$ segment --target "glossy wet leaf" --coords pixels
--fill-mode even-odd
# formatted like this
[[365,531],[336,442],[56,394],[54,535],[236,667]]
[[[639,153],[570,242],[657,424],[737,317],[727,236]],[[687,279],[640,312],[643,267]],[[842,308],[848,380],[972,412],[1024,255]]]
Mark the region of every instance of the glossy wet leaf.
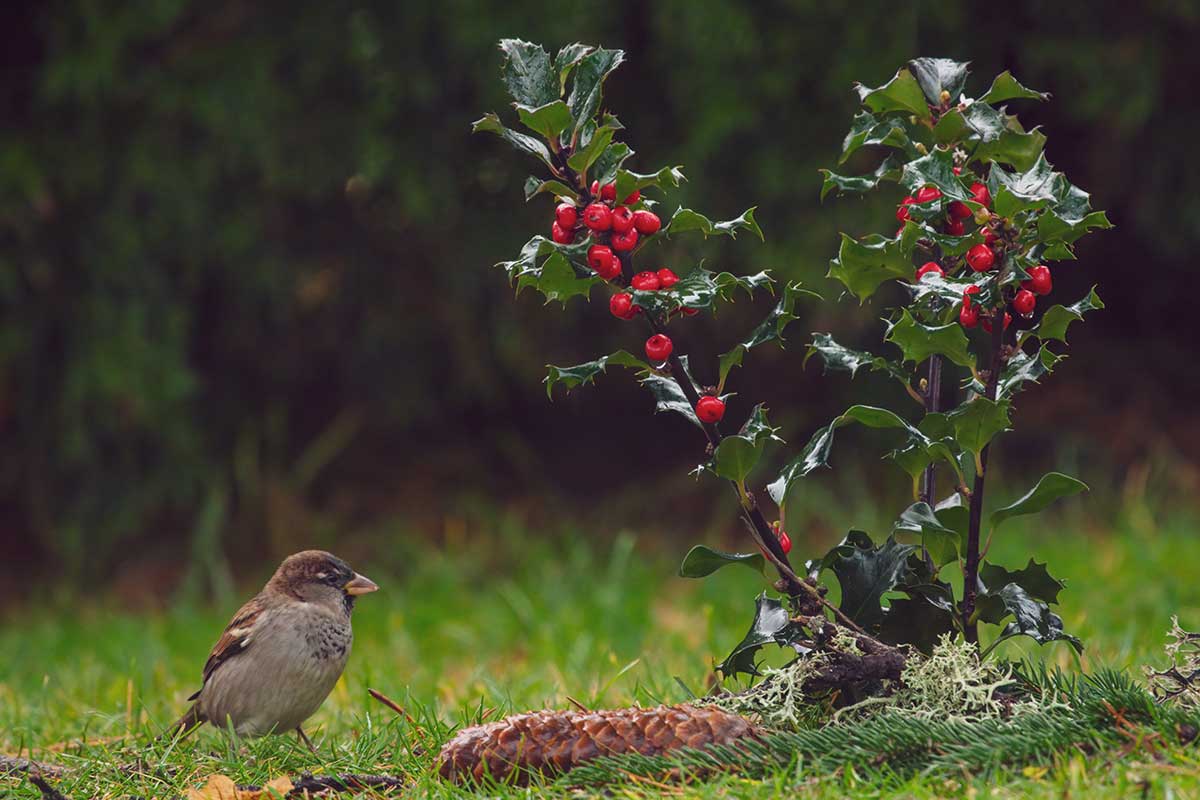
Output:
[[559,99],[561,90],[558,72],[554,69],[549,54],[539,45],[517,39],[501,39],[499,46],[504,56],[502,67],[502,78],[509,93],[516,103],[535,108],[551,103]]
[[[692,406],[674,376],[651,373],[642,378],[641,382],[654,396],[656,403],[656,412],[671,412],[680,414],[698,427],[703,427]],[[681,356],[680,360],[685,370],[685,375],[679,376],[681,380],[690,381],[699,395],[700,390],[691,376],[687,356]]]
[[953,155],[950,151],[937,149],[925,156],[908,162],[902,168],[901,183],[912,193],[924,186],[936,186],[941,192],[944,199],[975,202],[957,175],[953,173],[954,163]]
[[690,209],[679,207],[662,231],[669,235],[691,231],[699,231],[706,237],[710,235],[727,235],[734,239],[740,230],[749,230],[764,241],[763,232],[754,218],[755,208],[751,208],[735,219],[721,222],[714,222],[703,215]]
[[518,150],[534,156],[548,166],[552,166],[551,155],[546,145],[536,137],[510,129],[503,125],[495,113],[489,112],[473,123],[472,131],[476,133],[481,132],[489,132],[495,134]]
[[1082,320],[1087,312],[1105,308],[1104,303],[1100,300],[1094,286],[1084,298],[1069,306],[1055,305],[1045,311],[1039,324],[1033,334],[1043,341],[1052,339],[1066,343],[1066,336],[1069,326],[1074,322]]
[[571,125],[573,121],[569,110],[564,102],[556,99],[552,102],[539,107],[534,107],[516,103],[516,108],[521,121],[526,127],[547,139],[555,139],[564,130]]
[[608,126],[600,126],[595,132],[587,145],[578,150],[568,158],[568,165],[577,172],[584,173],[601,157],[609,146],[615,133],[615,129]]
[[899,347],[903,355],[904,361],[919,364],[935,354],[943,356],[953,363],[966,367],[973,366],[975,360],[969,349],[969,341],[961,326],[956,322],[940,325],[927,325],[916,320],[907,309],[903,309],[899,320],[892,324],[885,339]]
[[1010,403],[1006,400],[993,401],[985,397],[977,397],[946,415],[955,429],[955,439],[962,448],[975,454],[979,453],[991,440],[997,434],[1009,428]]
[[624,51],[598,48],[580,57],[574,68],[572,89],[567,102],[575,122],[576,135],[579,135],[584,125],[594,117],[599,107],[603,84],[606,77],[624,61]]
[[568,390],[585,384],[592,383],[597,375],[604,373],[609,366],[621,366],[648,372],[651,371],[650,365],[624,350],[620,350],[596,360],[568,367],[562,367],[547,365],[548,374],[544,380],[547,396],[553,399],[553,390],[555,386],[561,384]]
[[[1044,344],[1037,352],[1030,354],[1018,349],[1003,367],[997,388],[998,398],[1002,399],[1010,397],[1023,389],[1026,383],[1035,383],[1051,372],[1063,356],[1054,353]],[[976,383],[974,388],[981,392],[983,387]]]
[[872,371],[881,372],[907,385],[910,375],[901,366],[881,356],[843,346],[834,340],[831,334],[827,333],[814,332],[812,341],[807,350],[804,361],[805,366],[812,356],[818,355],[822,361],[825,374],[832,372],[848,372],[853,379],[859,369],[866,367]]
[[633,155],[633,151],[623,142],[611,142],[589,168],[588,175],[591,179],[603,184],[611,183],[616,180],[620,170],[627,159]]
[[1050,472],[1043,476],[1034,487],[1019,499],[1008,505],[993,511],[989,520],[992,527],[998,526],[1006,520],[1014,517],[1038,513],[1058,499],[1089,491],[1089,487],[1077,479],[1059,472]]
[[765,558],[760,553],[730,553],[713,549],[703,545],[696,545],[689,550],[679,568],[679,577],[692,578],[700,578],[705,577],[728,565],[741,564],[761,573],[765,565]]
[[737,435],[726,436],[717,447],[712,458],[712,469],[719,476],[738,483],[743,483],[760,459],[767,441],[781,441],[776,434],[778,428],[770,426],[767,420],[765,407],[759,403]]
[[891,599],[879,627],[878,638],[885,643],[898,645],[908,644],[929,655],[941,637],[954,632],[954,621],[952,611],[921,596]]
[[838,163],[843,163],[862,146],[886,146],[900,150],[905,157],[910,158],[920,155],[913,142],[914,135],[918,133],[918,129],[906,120],[893,116],[881,118],[867,111],[862,111],[854,117],[852,125],[843,142],[843,151]]
[[874,112],[907,111],[922,117],[928,117],[930,113],[926,99],[917,80],[908,69],[900,69],[892,79],[882,86],[871,88],[859,83],[854,84],[861,101]]
[[893,531],[901,531],[922,536],[922,543],[937,567],[958,560],[962,538],[959,531],[943,523],[938,517],[936,512],[926,502],[917,502],[908,507],[893,525]]
[[1000,590],[999,596],[1006,609],[1015,618],[1003,630],[999,639],[1003,640],[1019,635],[1029,636],[1040,644],[1044,644],[1055,641],[1066,641],[1078,652],[1082,652],[1082,644],[1078,638],[1064,632],[1062,618],[1051,611],[1045,602],[1034,599],[1019,584],[1009,583]]
[[873,234],[857,240],[843,232],[837,257],[831,261],[827,277],[838,280],[862,302],[869,298],[884,281],[895,279],[907,280],[912,277],[914,268],[909,257],[904,254],[900,241]]
[[872,190],[883,180],[898,181],[900,174],[900,161],[893,155],[889,155],[871,174],[860,176],[848,176],[839,174],[827,169],[819,170],[824,176],[820,197],[823,200],[829,192],[835,190],[840,194],[848,192],[860,193]]
[[783,333],[787,326],[798,317],[793,312],[796,300],[802,295],[810,295],[820,300],[820,295],[805,288],[799,283],[790,283],[785,286],[778,302],[761,322],[752,330],[750,334],[733,348],[719,357],[719,379],[723,384],[730,370],[740,365],[746,352],[752,348],[765,343],[776,341],[783,345]]
[[620,169],[616,174],[616,197],[623,200],[633,192],[649,188],[677,187],[686,179],[680,166],[665,167],[656,172],[643,174]]
[[859,625],[870,628],[882,622],[884,615],[880,602],[884,594],[893,590],[903,579],[908,571],[908,557],[916,549],[914,545],[899,544],[891,536],[877,548],[866,534],[855,532],[855,536],[847,538],[835,548],[832,558],[828,558],[828,567],[838,579],[842,594],[840,610]]
[[988,91],[979,100],[993,105],[1011,99],[1030,99],[1045,100],[1049,97],[1048,93],[1041,92],[1027,88],[1014,78],[1010,72],[1006,70],[996,77]]
[[526,201],[530,201],[539,194],[549,194],[556,197],[564,197],[573,201],[577,200],[577,195],[570,187],[558,180],[542,180],[531,176],[525,182],[524,189]]
[[554,69],[559,79],[559,94],[561,95],[565,89],[568,78],[583,57],[593,50],[591,46],[578,43],[574,43],[562,47],[555,56],[554,63]]
[[1050,575],[1046,563],[1039,563],[1031,558],[1022,570],[1011,571],[997,565],[985,562],[980,566],[979,579],[986,589],[999,589],[1011,583],[1021,586],[1031,597],[1050,603],[1057,603],[1059,593],[1066,588],[1064,583]]
[[763,593],[756,600],[755,614],[749,631],[733,650],[716,668],[726,677],[744,674],[755,676],[760,674],[756,665],[755,656],[762,647],[768,644],[790,646],[804,635],[802,629],[791,621],[789,612],[782,602]]
[[962,93],[969,71],[967,62],[958,62],[950,59],[922,57],[909,61],[909,67],[930,105],[937,105],[942,102],[941,93],[946,91],[951,102],[956,102]]

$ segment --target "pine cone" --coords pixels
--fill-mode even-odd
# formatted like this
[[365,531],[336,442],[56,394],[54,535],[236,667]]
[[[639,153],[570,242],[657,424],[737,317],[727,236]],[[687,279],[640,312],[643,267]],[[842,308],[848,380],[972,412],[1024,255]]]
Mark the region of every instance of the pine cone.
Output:
[[549,775],[568,771],[583,762],[600,757],[635,752],[650,756],[681,747],[702,748],[710,744],[728,744],[740,739],[757,737],[754,727],[742,717],[708,706],[678,705],[653,708],[631,708],[590,712],[545,710],[512,716],[500,721],[465,729],[444,746],[439,757],[439,773],[444,778],[455,781],[488,777],[498,781],[506,780],[516,770],[515,780],[523,785],[534,771]]

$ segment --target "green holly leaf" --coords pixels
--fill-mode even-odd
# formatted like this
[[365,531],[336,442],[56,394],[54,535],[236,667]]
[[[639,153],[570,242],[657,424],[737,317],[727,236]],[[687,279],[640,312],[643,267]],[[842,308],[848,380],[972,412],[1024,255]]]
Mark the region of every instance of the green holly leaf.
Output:
[[923,118],[929,116],[930,112],[920,85],[908,69],[900,69],[888,83],[876,88],[869,88],[860,83],[854,85],[861,101],[869,108],[876,113],[892,111],[906,111]]
[[945,258],[964,254],[973,246],[984,242],[984,237],[981,228],[965,236],[955,236],[938,232],[927,226],[922,226],[919,238],[931,240],[941,251],[941,256]]
[[958,560],[960,549],[964,544],[962,535],[958,530],[942,523],[938,518],[937,514],[926,502],[916,502],[904,511],[893,526],[893,532],[906,532],[922,536],[922,545],[928,551],[936,567]]
[[[1022,389],[1027,382],[1038,382],[1041,378],[1050,373],[1063,357],[1052,352],[1047,346],[1043,345],[1037,352],[1031,355],[1022,350],[1017,350],[1004,365],[997,388],[998,398],[1002,399],[1010,397]],[[973,387],[981,393],[984,387],[976,382]]]
[[993,206],[996,213],[1009,218],[1021,211],[1040,208],[1056,200],[1056,189],[1058,182],[1055,173],[1043,153],[1027,170],[1014,172],[995,165],[990,171],[987,182],[989,191],[993,198]]
[[941,93],[946,90],[951,101],[955,101],[961,96],[969,70],[968,63],[954,61],[950,59],[921,57],[909,62],[910,69],[924,93],[925,97],[931,105],[938,105],[942,102]]
[[883,180],[895,181],[899,179],[901,162],[893,155],[889,154],[881,164],[871,174],[863,176],[843,176],[826,169],[818,170],[825,176],[820,197],[823,201],[829,191],[836,189],[840,195],[846,192],[860,193],[872,190]]
[[843,150],[838,163],[842,164],[855,152],[863,146],[885,146],[900,150],[906,158],[914,158],[920,155],[914,144],[914,138],[919,139],[919,130],[906,120],[896,117],[881,119],[867,111],[861,111],[854,118],[852,125],[843,142]]
[[935,149],[927,155],[904,164],[900,182],[912,193],[924,186],[935,185],[946,199],[975,202],[954,171],[953,153],[947,150]]
[[543,142],[535,137],[509,129],[501,123],[498,116],[494,112],[489,112],[480,119],[474,122],[472,128],[473,133],[486,132],[494,133],[515,148],[538,158],[548,166],[553,166],[549,150]]
[[574,69],[574,76],[572,89],[567,102],[575,122],[575,136],[580,137],[584,125],[594,117],[600,105],[603,83],[607,76],[624,61],[624,51],[598,48],[579,58]]
[[568,158],[568,165],[573,169],[582,174],[588,170],[592,164],[598,161],[610,145],[616,129],[610,126],[601,126],[596,129],[587,145],[578,150]]
[[841,345],[834,340],[831,334],[814,332],[812,341],[807,350],[804,361],[804,366],[813,355],[819,355],[823,363],[825,375],[831,372],[848,372],[853,379],[858,370],[864,366],[873,371],[881,372],[907,385],[909,380],[909,374],[900,366],[883,357],[864,351],[855,350]]
[[993,104],[1012,99],[1029,99],[1046,100],[1051,96],[1047,93],[1035,91],[1024,86],[1015,79],[1007,69],[995,78],[991,87],[980,99],[981,102]]
[[[961,303],[965,291],[969,286],[980,285],[982,289],[991,283],[991,279],[986,277],[980,279],[980,284],[972,277],[955,277],[950,275],[942,276],[927,274],[919,281],[910,284],[910,288],[916,301],[924,302],[933,298],[954,305]],[[987,300],[981,300],[982,294],[976,294],[975,299],[980,302],[986,304]]]
[[761,573],[765,565],[765,559],[761,554],[731,553],[720,551],[698,544],[689,550],[679,568],[679,576],[686,578],[700,578],[705,577],[730,564],[741,564]]
[[771,427],[767,421],[765,407],[759,403],[737,435],[725,437],[717,447],[713,455],[712,468],[717,475],[740,484],[744,483],[749,474],[757,464],[768,441],[782,441],[776,434],[779,428]]
[[560,49],[554,60],[554,69],[559,79],[559,96],[564,92],[568,78],[571,73],[578,64],[593,48],[590,46],[578,43],[573,43]]
[[977,455],[990,441],[996,434],[1009,428],[1010,400],[993,401],[985,397],[977,396],[971,401],[960,406],[946,416],[954,427],[956,441],[962,449]]
[[633,151],[625,144],[620,142],[612,142],[588,169],[589,175],[602,185],[615,181],[624,162],[633,155]]
[[881,605],[882,596],[904,581],[909,570],[908,558],[917,548],[913,545],[900,544],[891,536],[879,548],[863,532],[853,531],[826,558],[829,568],[837,578],[842,592],[840,610],[854,622],[866,628],[873,628],[882,622],[885,612]]
[[912,276],[913,268],[910,259],[903,253],[900,239],[889,239],[877,234],[870,235],[858,241],[843,232],[837,257],[831,261],[827,277],[839,280],[862,302],[869,298],[883,282],[893,279],[907,279]]
[[927,655],[932,653],[934,647],[942,637],[954,632],[954,619],[952,611],[921,596],[911,598],[896,598],[891,600],[879,629],[878,638],[885,643],[897,645],[909,644]]
[[969,341],[960,325],[953,323],[942,325],[926,325],[916,320],[907,309],[903,309],[899,320],[891,324],[885,339],[900,348],[905,362],[911,361],[919,364],[932,355],[939,354],[956,364],[966,367],[973,366],[974,360],[969,349]]
[[570,126],[573,122],[569,109],[563,101],[557,99],[543,106],[533,107],[518,103],[514,104],[522,123],[528,128],[548,140],[559,136],[563,130]]
[[[656,412],[674,412],[683,416],[695,425],[703,429],[703,425],[697,417],[693,408],[674,376],[652,372],[641,379],[641,383],[650,390],[656,401]],[[698,394],[702,392],[691,376],[688,356],[681,356],[679,360],[683,366],[685,374],[679,379],[689,381]]]
[[800,294],[807,294],[821,299],[819,294],[805,288],[799,282],[786,284],[779,301],[762,321],[749,335],[730,350],[719,357],[719,381],[723,385],[729,372],[736,366],[740,366],[745,354],[749,349],[768,342],[777,341],[783,346],[783,332],[790,323],[798,318],[793,312],[796,299]]
[[659,315],[672,312],[682,307],[698,309],[708,309],[713,307],[717,298],[731,303],[739,287],[750,294],[756,289],[765,287],[770,291],[773,281],[766,271],[751,276],[736,276],[727,272],[715,274],[700,266],[686,274],[672,288],[649,291],[636,290],[631,293],[635,304],[651,314]]
[[517,39],[501,39],[499,46],[504,55],[502,77],[508,91],[516,103],[533,108],[544,106],[558,100],[561,92],[558,76],[552,65],[549,54],[539,45]]
[[539,194],[547,193],[557,197],[563,197],[574,201],[578,200],[576,193],[565,184],[557,180],[541,180],[531,175],[526,180],[524,187],[525,197],[527,202]]
[[648,364],[624,350],[620,350],[593,361],[568,367],[562,367],[547,365],[548,373],[544,381],[548,398],[553,399],[553,388],[560,383],[569,391],[573,388],[593,382],[596,376],[605,372],[608,366],[619,366],[631,368],[648,373],[653,371]]
[[1040,238],[1047,242],[1057,240],[1070,244],[1093,229],[1109,229],[1113,227],[1112,223],[1108,220],[1105,212],[1101,211],[1092,212],[1077,220],[1064,219],[1053,210],[1049,210],[1038,218],[1038,230]]
[[751,208],[735,219],[723,222],[714,222],[693,210],[680,207],[672,216],[662,232],[669,235],[695,230],[700,230],[705,237],[716,234],[727,235],[735,239],[739,230],[749,230],[765,241],[762,231],[754,217],[755,207]]
[[999,597],[1005,608],[1014,616],[1014,620],[1005,627],[996,643],[1020,635],[1029,636],[1042,645],[1054,641],[1067,641],[1078,653],[1082,652],[1083,646],[1079,639],[1064,632],[1062,619],[1051,611],[1046,603],[1033,598],[1020,586],[1011,582],[1000,590]]
[[1036,128],[1027,132],[1010,128],[1005,129],[998,139],[981,144],[972,154],[972,158],[989,163],[997,163],[1010,164],[1019,170],[1027,170],[1036,165],[1038,159],[1042,156],[1046,140],[1045,136]]
[[546,259],[536,276],[526,273],[517,280],[517,293],[531,285],[543,294],[547,303],[557,301],[565,305],[567,301],[576,296],[588,297],[592,287],[604,281],[594,275],[580,276],[562,253],[553,253]]
[[1060,498],[1077,494],[1090,490],[1086,484],[1070,476],[1056,472],[1050,472],[1041,478],[1035,487],[1019,499],[1004,507],[993,511],[990,517],[990,525],[995,528],[1008,519],[1018,516],[1038,513]]
[[675,167],[665,167],[654,173],[641,174],[624,170],[617,171],[616,180],[616,198],[626,198],[635,191],[640,191],[647,188],[677,187],[686,180],[680,165]]
[[986,562],[981,565],[978,577],[985,589],[1000,589],[1011,583],[1019,584],[1031,597],[1057,605],[1059,592],[1066,588],[1064,583],[1048,574],[1046,563],[1037,563],[1034,559],[1030,558],[1025,568],[1017,571],[1010,571],[1002,567]]
[[1104,305],[1093,287],[1083,299],[1069,306],[1055,305],[1046,310],[1038,327],[1033,331],[1033,335],[1044,341],[1053,339],[1067,343],[1066,334],[1071,323],[1082,320],[1085,313],[1093,310],[1104,309]]
[[780,646],[789,647],[804,636],[802,628],[791,621],[791,614],[781,601],[767,597],[764,591],[756,600],[755,615],[750,629],[744,638],[716,668],[727,678],[738,674],[759,675],[755,660],[756,653],[765,645],[774,643]]

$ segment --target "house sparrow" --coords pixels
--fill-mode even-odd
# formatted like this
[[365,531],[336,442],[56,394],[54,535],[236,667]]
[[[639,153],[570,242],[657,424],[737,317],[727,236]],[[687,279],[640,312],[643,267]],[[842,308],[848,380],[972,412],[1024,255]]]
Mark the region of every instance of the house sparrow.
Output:
[[231,728],[237,736],[253,737],[293,730],[311,750],[313,746],[299,726],[320,707],[342,673],[352,645],[351,611],[357,596],[378,590],[378,586],[329,553],[311,549],[287,557],[260,593],[245,604],[235,615],[215,645],[204,666],[202,688],[189,698],[194,705],[169,729],[169,734],[185,734],[207,721],[219,728]]

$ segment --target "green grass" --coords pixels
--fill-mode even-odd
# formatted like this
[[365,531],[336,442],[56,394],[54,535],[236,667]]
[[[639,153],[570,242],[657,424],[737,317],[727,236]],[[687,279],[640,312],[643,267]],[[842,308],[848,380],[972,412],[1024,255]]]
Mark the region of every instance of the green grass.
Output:
[[[355,614],[356,643],[346,675],[308,727],[321,749],[316,758],[287,736],[236,744],[209,729],[176,746],[150,740],[183,709],[213,640],[243,597],[230,597],[216,608],[179,604],[162,613],[139,615],[114,610],[103,598],[44,601],[35,609],[10,610],[0,629],[0,753],[27,755],[73,768],[56,786],[70,797],[177,796],[216,772],[250,785],[300,771],[389,773],[411,777],[418,794],[455,794],[429,772],[434,753],[456,725],[532,708],[568,706],[568,695],[592,707],[683,701],[687,696],[676,680],[702,692],[712,666],[744,633],[761,578],[747,569],[730,568],[705,581],[685,581],[672,574],[685,545],[653,546],[655,530],[595,538],[573,529],[534,539],[519,519],[478,516],[453,538],[456,557],[395,530],[375,533],[390,544],[374,563],[356,563],[384,588],[361,602]],[[1008,656],[1041,658],[1070,670],[1158,664],[1170,616],[1177,613],[1185,626],[1200,627],[1200,538],[1186,514],[1158,521],[1142,505],[1134,504],[1106,520],[1061,514],[1005,529],[993,548],[997,562],[1016,567],[1033,554],[1069,583],[1060,610],[1070,631],[1082,637],[1088,649],[1078,663],[1065,646],[1004,645]],[[760,783],[728,774],[681,788],[694,796],[865,797],[1055,797],[1200,796],[1200,763],[1193,748],[1159,751],[1134,746],[1130,753],[1050,756],[1045,763],[973,775],[891,776],[869,768],[817,775],[794,763]],[[419,721],[415,727],[368,697],[369,686],[395,699]],[[37,798],[39,792],[21,779],[0,779],[0,797]],[[800,540],[798,552],[831,545]],[[630,793],[660,793],[662,788],[644,784]]]

